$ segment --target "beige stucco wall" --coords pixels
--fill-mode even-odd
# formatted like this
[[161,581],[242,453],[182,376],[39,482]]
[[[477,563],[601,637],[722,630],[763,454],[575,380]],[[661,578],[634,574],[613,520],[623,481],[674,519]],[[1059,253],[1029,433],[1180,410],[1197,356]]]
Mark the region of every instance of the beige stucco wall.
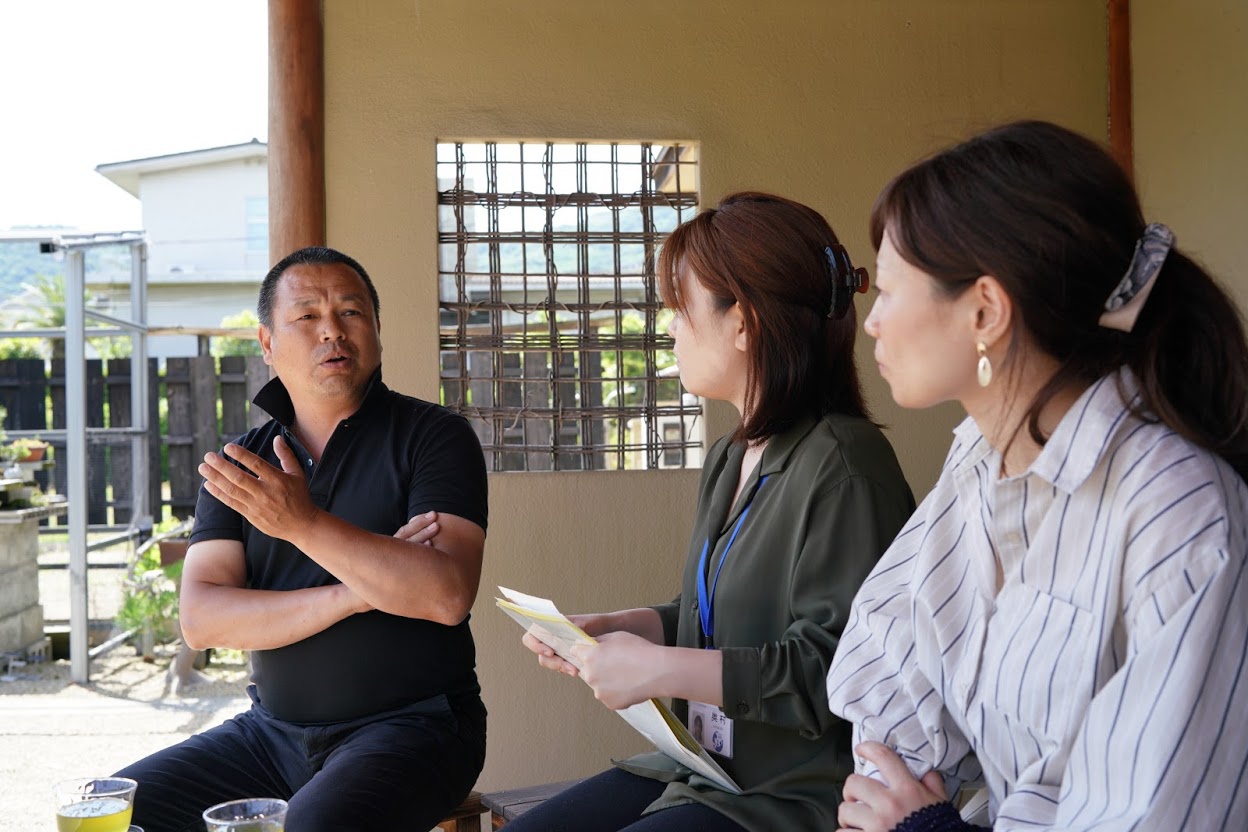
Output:
[[1179,245],[1202,261],[1235,295],[1241,310],[1248,309],[1248,169],[1248,4],[1241,0],[1189,0],[1181,4],[1166,0],[1134,0],[1131,7],[1136,177],[1147,220],[1165,222],[1175,230]]
[[[872,265],[865,220],[879,187],[906,163],[975,130],[1016,116],[1043,117],[1103,138],[1105,122],[1105,33],[1103,4],[1086,0],[939,2],[928,0],[807,0],[763,3],[743,0],[325,0],[328,241],[360,257],[380,288],[387,378],[396,388],[425,397],[437,396],[434,147],[438,138],[680,139],[701,142],[704,203],[742,187],[772,190],[811,204],[828,216],[858,261]],[[665,600],[675,592],[687,542],[698,473],[501,474],[491,478],[491,523],[482,593],[474,612],[481,678],[491,715],[489,759],[480,786],[494,790],[590,773],[645,744],[575,681],[540,670],[518,643],[519,629],[491,606],[495,584],[553,596],[569,612],[617,608]],[[946,451],[955,410],[921,414],[897,412],[868,362],[869,395],[919,493],[930,487]],[[721,409],[708,421],[713,436],[732,424]]]

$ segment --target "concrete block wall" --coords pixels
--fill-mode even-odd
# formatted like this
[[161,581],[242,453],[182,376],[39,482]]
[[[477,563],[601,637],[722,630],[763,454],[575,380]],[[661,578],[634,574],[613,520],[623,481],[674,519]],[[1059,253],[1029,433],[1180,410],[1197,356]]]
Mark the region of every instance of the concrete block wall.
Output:
[[45,512],[35,509],[24,511],[0,512],[4,515],[13,515],[0,522],[0,653],[22,651],[42,638],[44,625],[43,609],[39,602],[38,566],[38,520]]

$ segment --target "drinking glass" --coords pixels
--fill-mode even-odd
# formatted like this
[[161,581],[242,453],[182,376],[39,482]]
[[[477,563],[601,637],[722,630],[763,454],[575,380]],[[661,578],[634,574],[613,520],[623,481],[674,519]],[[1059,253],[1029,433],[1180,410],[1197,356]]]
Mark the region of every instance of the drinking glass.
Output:
[[134,795],[137,785],[137,781],[127,778],[111,777],[107,778],[82,778],[63,781],[54,787],[57,810],[57,832],[126,832],[130,827]]
[[202,816],[205,822],[208,832],[283,832],[287,803],[283,800],[272,798],[248,798],[219,804],[204,811]]

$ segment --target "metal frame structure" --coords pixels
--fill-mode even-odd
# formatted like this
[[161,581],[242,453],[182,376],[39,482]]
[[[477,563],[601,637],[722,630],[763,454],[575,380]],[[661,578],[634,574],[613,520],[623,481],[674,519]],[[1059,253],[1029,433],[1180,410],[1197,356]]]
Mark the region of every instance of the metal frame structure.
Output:
[[[90,677],[89,663],[95,654],[88,647],[88,623],[86,359],[87,318],[109,325],[91,330],[91,335],[128,335],[132,337],[131,427],[105,429],[107,432],[131,435],[133,519],[151,515],[144,479],[148,471],[148,407],[147,244],[143,232],[121,232],[109,234],[6,237],[5,242],[37,242],[43,254],[62,252],[65,257],[65,327],[0,331],[0,337],[61,337],[65,338],[66,429],[39,432],[45,435],[66,436],[70,577],[70,653],[72,682],[87,683]],[[131,313],[136,320],[122,319],[86,308],[85,250],[93,247],[127,245],[131,255]]]

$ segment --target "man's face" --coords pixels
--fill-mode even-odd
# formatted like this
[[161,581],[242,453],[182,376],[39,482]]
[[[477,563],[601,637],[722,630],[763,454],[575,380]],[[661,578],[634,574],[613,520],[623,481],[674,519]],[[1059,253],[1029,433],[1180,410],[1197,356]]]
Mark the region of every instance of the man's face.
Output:
[[353,269],[343,264],[327,265],[296,265],[285,271],[279,279],[274,294],[270,328],[262,325],[259,334],[265,362],[272,366],[296,402],[301,395],[332,399],[359,397],[368,380],[380,364],[381,349],[379,329],[370,294],[363,281]]

